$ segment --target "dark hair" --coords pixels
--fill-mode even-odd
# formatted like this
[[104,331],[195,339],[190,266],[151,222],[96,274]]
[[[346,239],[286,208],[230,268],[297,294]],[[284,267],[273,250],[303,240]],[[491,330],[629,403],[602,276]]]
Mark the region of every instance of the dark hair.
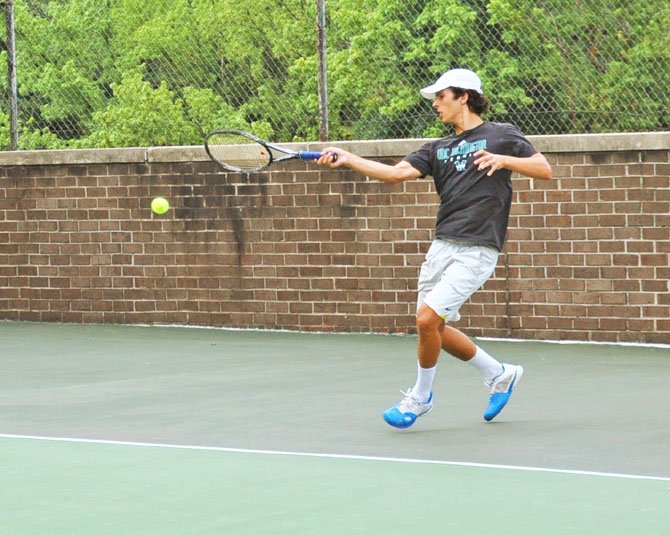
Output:
[[489,111],[489,101],[485,96],[474,90],[468,90],[460,88],[456,88],[452,87],[451,89],[454,95],[454,98],[459,98],[467,92],[468,96],[467,104],[470,110],[478,115],[481,115]]

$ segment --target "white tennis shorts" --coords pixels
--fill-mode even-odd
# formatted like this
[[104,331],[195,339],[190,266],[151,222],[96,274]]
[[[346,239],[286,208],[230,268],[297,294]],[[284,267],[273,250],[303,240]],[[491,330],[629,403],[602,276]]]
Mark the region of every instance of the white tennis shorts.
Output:
[[445,321],[458,321],[460,317],[459,310],[465,301],[490,278],[495,269],[499,253],[496,249],[484,246],[461,244],[447,240],[437,239],[432,242],[420,271],[418,286],[417,313],[423,302]]

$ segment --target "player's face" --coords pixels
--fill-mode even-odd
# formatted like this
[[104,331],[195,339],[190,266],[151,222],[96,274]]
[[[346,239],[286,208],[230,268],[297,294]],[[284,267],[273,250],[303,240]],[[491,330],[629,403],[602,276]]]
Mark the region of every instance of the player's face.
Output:
[[445,124],[453,124],[462,114],[463,97],[459,98],[455,98],[453,91],[449,88],[448,88],[441,91],[436,94],[432,105],[439,115],[441,121]]

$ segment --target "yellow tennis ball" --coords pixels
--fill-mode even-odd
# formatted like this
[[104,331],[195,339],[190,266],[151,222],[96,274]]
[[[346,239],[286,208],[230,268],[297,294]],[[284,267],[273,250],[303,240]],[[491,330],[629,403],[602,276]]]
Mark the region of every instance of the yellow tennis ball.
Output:
[[159,215],[165,214],[169,209],[170,205],[167,199],[163,197],[157,197],[152,200],[151,204],[151,208],[153,212]]

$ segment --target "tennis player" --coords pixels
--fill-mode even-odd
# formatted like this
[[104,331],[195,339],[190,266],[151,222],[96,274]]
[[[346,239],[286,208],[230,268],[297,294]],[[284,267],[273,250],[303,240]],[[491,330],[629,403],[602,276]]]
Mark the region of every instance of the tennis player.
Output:
[[432,176],[440,199],[435,236],[419,273],[416,324],[418,335],[418,371],[415,384],[404,393],[400,402],[386,411],[383,416],[387,423],[397,428],[407,428],[433,408],[432,388],[441,349],[476,368],[482,375],[490,395],[483,419],[490,421],[497,416],[507,403],[523,372],[522,366],[500,362],[449,323],[460,319],[459,309],[492,275],[505,240],[512,198],[511,172],[538,179],[551,179],[552,172],[547,160],[514,125],[484,121],[481,116],[488,111],[488,100],[484,95],[480,78],[469,69],[452,69],[443,74],[436,82],[420,90],[422,96],[431,101],[442,122],[453,127],[453,134],[427,143],[394,166],[366,159],[335,147],[325,148],[317,163],[334,168],[345,166],[374,179],[392,184]]

